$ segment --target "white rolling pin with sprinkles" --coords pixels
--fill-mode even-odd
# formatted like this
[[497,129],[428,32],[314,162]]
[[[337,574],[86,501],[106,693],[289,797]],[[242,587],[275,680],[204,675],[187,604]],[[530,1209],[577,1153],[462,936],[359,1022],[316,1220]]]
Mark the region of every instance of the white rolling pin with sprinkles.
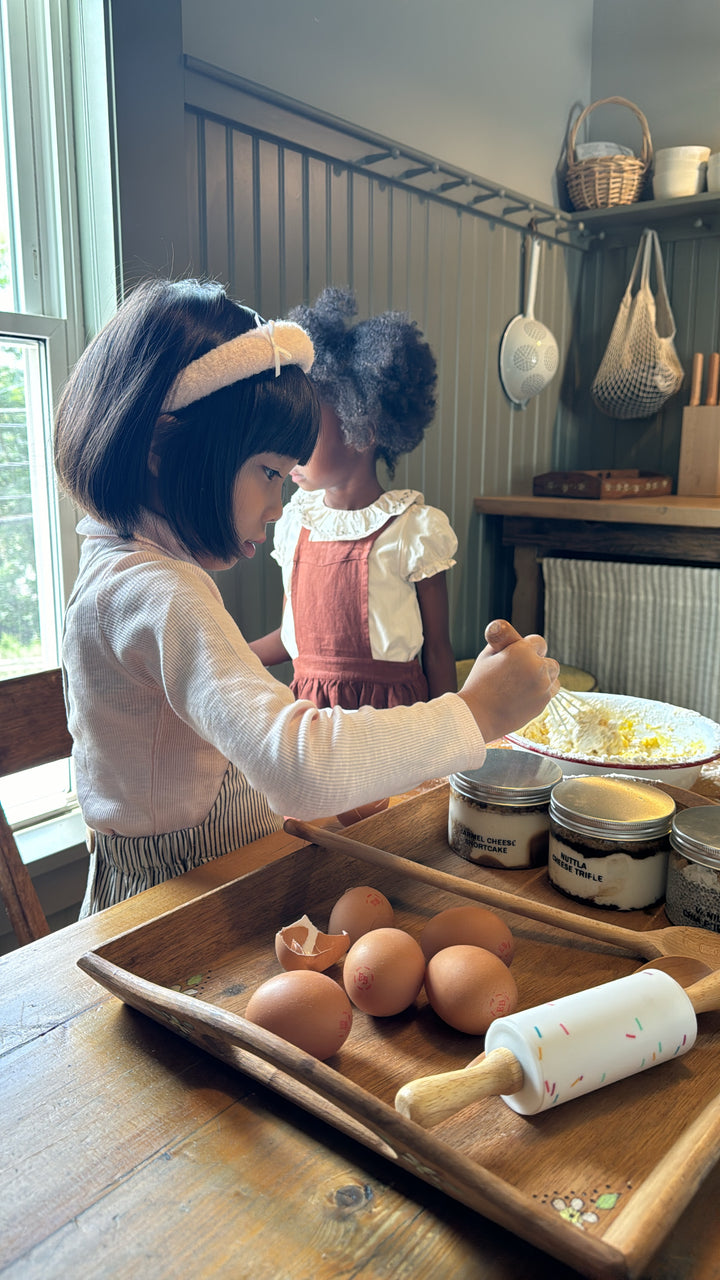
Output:
[[720,1007],[720,972],[714,972],[686,989],[666,972],[645,967],[628,976],[494,1020],[485,1036],[485,1054],[463,1069],[411,1081],[399,1090],[394,1102],[398,1112],[428,1128],[483,1097],[500,1096],[509,1107],[519,1113],[532,1116],[687,1053],[696,1041],[698,1013]]

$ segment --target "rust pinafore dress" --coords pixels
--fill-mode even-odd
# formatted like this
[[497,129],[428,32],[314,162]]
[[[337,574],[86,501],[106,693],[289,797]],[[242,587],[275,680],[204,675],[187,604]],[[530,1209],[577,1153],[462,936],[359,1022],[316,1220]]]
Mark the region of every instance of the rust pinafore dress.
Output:
[[428,700],[428,686],[419,661],[399,662],[373,659],[369,629],[368,586],[368,560],[376,540],[391,521],[387,521],[381,528],[360,539],[343,541],[310,541],[308,528],[302,528],[294,554],[291,587],[293,614],[298,656],[294,661],[294,677],[291,687],[296,697],[310,700],[320,707],[339,706],[349,710],[368,705],[378,708],[406,705]]

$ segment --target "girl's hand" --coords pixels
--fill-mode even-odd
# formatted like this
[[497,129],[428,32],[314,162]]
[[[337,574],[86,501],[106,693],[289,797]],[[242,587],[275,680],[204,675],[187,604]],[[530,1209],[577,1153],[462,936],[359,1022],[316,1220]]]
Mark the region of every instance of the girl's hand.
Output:
[[498,620],[489,624],[484,635],[488,643],[478,657],[458,696],[466,702],[487,743],[521,727],[540,713],[559,689],[559,663],[546,657],[547,646],[543,636],[531,635],[524,638],[506,621]]

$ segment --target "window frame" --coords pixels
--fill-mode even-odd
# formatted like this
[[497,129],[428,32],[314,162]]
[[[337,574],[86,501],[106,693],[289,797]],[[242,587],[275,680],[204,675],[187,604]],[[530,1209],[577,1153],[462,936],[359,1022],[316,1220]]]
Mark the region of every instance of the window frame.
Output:
[[[34,341],[43,344],[50,402],[48,409],[50,418],[58,390],[66,380],[69,364],[67,345],[67,327],[64,321],[57,318],[0,311],[0,340],[12,342],[14,338]],[[51,538],[57,541],[56,551],[60,576],[58,607],[61,611],[76,578],[79,563],[80,541],[76,531],[78,512],[69,499],[55,489],[56,501],[51,505],[51,495],[48,495],[48,507],[54,504],[55,510],[49,510],[49,521],[55,527],[51,531]],[[52,433],[44,438],[45,460],[49,484],[54,474]]]
[[[52,421],[59,394],[89,335],[100,327],[117,307],[119,278],[111,72],[107,40],[107,8],[104,0],[0,0],[0,91],[5,97],[3,116],[14,311],[0,311],[0,335],[5,342],[21,340],[42,345],[40,393],[45,401],[43,444],[48,503],[46,521],[53,553],[52,573],[57,652],[48,666],[58,663],[63,610],[77,575],[81,543],[75,530],[80,512],[58,489],[54,474]],[[15,826],[47,825],[48,809],[39,804],[34,815],[25,814]]]

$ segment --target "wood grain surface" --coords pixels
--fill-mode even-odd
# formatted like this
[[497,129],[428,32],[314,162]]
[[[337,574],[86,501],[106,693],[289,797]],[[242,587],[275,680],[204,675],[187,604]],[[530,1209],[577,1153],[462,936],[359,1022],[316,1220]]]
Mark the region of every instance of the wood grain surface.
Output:
[[[507,1231],[292,1100],[292,1089],[272,1088],[279,1069],[266,1062],[264,1080],[219,1058],[122,1003],[76,966],[81,954],[118,946],[130,955],[147,926],[163,934],[162,915],[197,901],[219,939],[247,919],[270,952],[276,920],[300,893],[326,883],[322,851],[303,853],[303,842],[281,832],[1,959],[0,1144],[7,1189],[0,1202],[0,1274],[19,1280],[76,1277],[252,1277],[256,1280],[333,1280],[340,1276],[441,1280],[566,1280],[592,1271],[563,1264],[517,1236],[510,1202]],[[578,1177],[570,1186],[552,1179],[537,1192],[539,1214],[573,1227],[580,1258],[591,1256],[594,1225],[581,1216],[594,1212],[619,1260],[638,1238],[638,1229],[616,1205],[635,1205],[650,1234],[641,1251],[651,1251],[688,1193],[688,1204],[653,1256],[639,1264],[642,1280],[716,1280],[720,1235],[715,1208],[720,1190],[719,1171],[702,1168],[703,1134],[687,1130],[686,1142],[699,1152],[688,1189],[663,1170],[663,1186],[649,1185],[650,1204],[642,1207],[635,1179],[657,1164],[655,1129],[658,1115],[672,1132],[697,1123],[703,1107],[693,1081],[714,1058],[714,1014],[705,1014],[698,1046],[663,1084],[644,1073],[616,1107],[605,1092],[604,1127],[631,1106],[635,1141],[626,1133],[616,1151],[608,1139],[609,1168],[603,1184],[585,1185],[581,1172],[596,1156],[598,1120],[571,1121],[573,1106],[565,1107],[568,1149],[576,1152]],[[528,999],[551,981],[569,989],[590,968],[596,976],[633,966],[618,950],[581,941],[570,949],[550,942],[550,927],[523,923],[516,932]],[[394,850],[412,857],[427,822],[414,799],[398,824],[399,805],[351,829],[361,840],[385,848],[392,830],[403,829]],[[469,1138],[481,1159],[492,1144],[500,1175],[522,1179],[525,1158],[510,1133],[502,1146],[502,1125],[514,1119],[505,1107],[487,1131],[476,1119]],[[409,1064],[389,1052],[390,1029],[374,1031],[385,1050],[370,1067],[384,1102]],[[286,896],[257,903],[250,890],[253,870],[287,859]],[[399,1028],[407,1046],[420,1029],[432,1048],[440,1035],[425,1009]],[[237,908],[228,918],[207,909],[234,882]],[[467,1113],[441,1127],[446,1139],[468,1141]],[[475,1048],[442,1043],[448,1061],[470,1060]],[[419,908],[413,891],[399,894],[401,920]],[[662,922],[662,912],[636,913],[648,929]],[[178,957],[188,959],[200,941],[189,935]],[[592,1209],[619,1194],[615,1207]]]
[[670,495],[659,498],[626,498],[615,500],[590,500],[516,495],[485,495],[475,498],[474,505],[477,512],[484,514],[558,520],[585,520],[603,523],[632,523],[656,526],[669,525],[709,529],[720,528],[720,498]]

